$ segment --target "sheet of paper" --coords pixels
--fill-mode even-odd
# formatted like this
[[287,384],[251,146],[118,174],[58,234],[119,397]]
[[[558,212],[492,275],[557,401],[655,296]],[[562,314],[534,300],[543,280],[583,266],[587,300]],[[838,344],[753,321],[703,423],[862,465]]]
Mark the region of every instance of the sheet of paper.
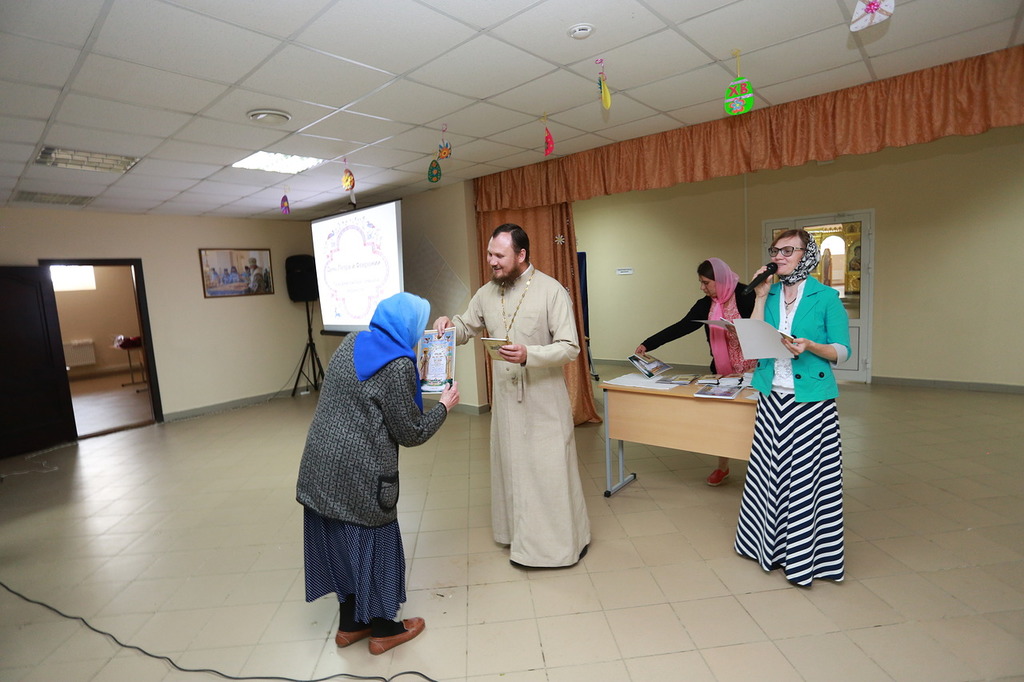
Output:
[[660,390],[670,390],[676,386],[674,384],[658,382],[656,378],[649,378],[637,373],[633,373],[618,377],[614,379],[605,381],[604,383],[622,386],[642,388],[648,388]]
[[792,357],[791,353],[783,346],[781,332],[762,320],[750,319],[737,319],[732,321],[742,348],[743,356],[748,359],[771,358],[783,359]]

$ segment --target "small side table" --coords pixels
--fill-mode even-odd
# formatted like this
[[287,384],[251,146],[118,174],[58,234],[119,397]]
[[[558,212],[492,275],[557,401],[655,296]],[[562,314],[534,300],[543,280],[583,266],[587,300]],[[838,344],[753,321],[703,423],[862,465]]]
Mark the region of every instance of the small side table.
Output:
[[[128,356],[129,368],[131,376],[131,381],[127,383],[122,384],[122,386],[143,385],[147,384],[144,361],[140,356],[138,366],[133,362],[132,351],[137,350],[141,351],[143,345],[141,337],[127,337],[120,334],[115,340],[115,347],[126,351]],[[136,381],[136,369],[139,373],[140,379]],[[137,393],[147,389],[137,389]]]

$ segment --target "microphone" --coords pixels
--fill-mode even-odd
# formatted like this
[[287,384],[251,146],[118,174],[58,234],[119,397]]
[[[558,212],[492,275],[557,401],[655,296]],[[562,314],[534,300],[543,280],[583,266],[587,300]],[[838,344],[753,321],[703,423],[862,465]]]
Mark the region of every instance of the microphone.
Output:
[[770,262],[765,265],[765,270],[758,275],[743,289],[742,294],[747,295],[751,294],[758,285],[762,283],[772,275],[776,273],[778,269],[778,265],[774,262]]

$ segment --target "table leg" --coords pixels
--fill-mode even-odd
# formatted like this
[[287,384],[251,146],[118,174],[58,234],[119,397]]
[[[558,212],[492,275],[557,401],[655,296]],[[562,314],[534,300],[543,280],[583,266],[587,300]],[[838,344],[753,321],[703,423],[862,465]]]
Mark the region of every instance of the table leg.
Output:
[[609,397],[607,389],[604,389],[604,420],[606,463],[606,489],[603,496],[608,497],[635,480],[637,476],[633,472],[626,477],[624,467],[624,444],[622,440],[617,440],[618,468],[618,483],[613,484],[611,442],[609,435],[608,403]]

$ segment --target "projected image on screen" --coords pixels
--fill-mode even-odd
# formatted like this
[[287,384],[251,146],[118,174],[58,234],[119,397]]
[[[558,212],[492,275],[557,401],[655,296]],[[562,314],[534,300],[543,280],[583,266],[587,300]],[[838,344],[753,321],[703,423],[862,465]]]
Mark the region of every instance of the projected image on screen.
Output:
[[403,286],[401,239],[400,201],[316,220],[311,224],[322,320],[325,331],[344,332],[366,330],[378,301],[401,291]]

